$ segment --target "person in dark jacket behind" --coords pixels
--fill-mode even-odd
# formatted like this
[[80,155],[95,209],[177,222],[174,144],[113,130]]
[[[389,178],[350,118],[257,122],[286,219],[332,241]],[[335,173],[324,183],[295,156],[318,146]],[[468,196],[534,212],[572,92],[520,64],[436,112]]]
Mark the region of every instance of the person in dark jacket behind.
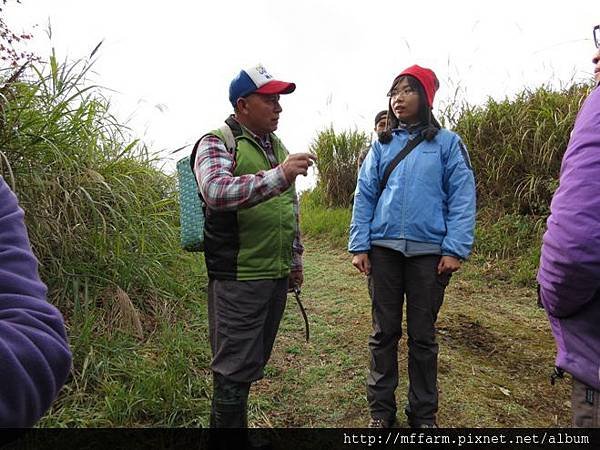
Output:
[[24,214],[15,196],[0,176],[0,427],[29,427],[35,424],[51,405],[65,381],[71,366],[71,354],[67,340],[63,319],[59,311],[46,301],[47,288],[39,278],[37,261],[32,252],[24,222]]
[[[386,428],[395,424],[397,411],[395,393],[398,383],[398,344],[402,331],[403,302],[406,294],[409,389],[405,411],[410,427],[421,428],[435,427],[438,407],[437,372],[438,345],[435,336],[435,323],[451,276],[469,255],[473,244],[475,217],[475,190],[474,177],[466,148],[455,133],[441,128],[432,115],[433,99],[439,83],[433,71],[414,64],[395,78],[391,87],[386,129],[369,151],[359,173],[355,195],[348,250],[353,254],[352,264],[361,272],[369,276],[369,287],[372,303],[373,331],[369,339],[371,362],[367,383],[367,394],[371,416],[369,427]],[[391,172],[386,184],[383,179],[386,170],[411,139],[423,139]]]
[[[600,90],[597,86],[588,97],[579,111],[561,167],[559,185],[551,204],[551,214],[547,221],[547,230],[543,238],[540,265],[537,277],[540,287],[540,298],[548,316],[557,347],[556,367],[573,375],[571,400],[574,427],[600,427]],[[594,57],[596,82],[600,83],[600,50]]]
[[[381,133],[385,131],[387,124],[387,116],[388,110],[382,110],[376,114],[374,121],[374,128],[373,130],[377,136]],[[371,147],[371,143],[367,147],[362,150],[358,158],[358,164],[357,171],[359,172],[362,165]]]

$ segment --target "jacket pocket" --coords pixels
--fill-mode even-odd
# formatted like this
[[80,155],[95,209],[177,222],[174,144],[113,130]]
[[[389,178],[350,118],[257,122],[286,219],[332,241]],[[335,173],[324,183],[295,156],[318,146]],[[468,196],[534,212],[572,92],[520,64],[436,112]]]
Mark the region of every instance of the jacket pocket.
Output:
[[416,178],[428,183],[435,182],[441,178],[442,172],[442,163],[440,155],[440,149],[438,146],[430,145],[418,150],[416,156],[414,166],[414,171]]

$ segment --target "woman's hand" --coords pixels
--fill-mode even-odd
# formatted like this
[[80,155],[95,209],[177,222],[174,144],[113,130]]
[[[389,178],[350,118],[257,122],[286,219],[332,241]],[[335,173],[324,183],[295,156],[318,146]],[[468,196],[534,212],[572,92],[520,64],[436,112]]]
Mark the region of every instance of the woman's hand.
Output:
[[441,257],[437,270],[440,275],[444,273],[452,273],[460,269],[461,265],[461,261],[457,258],[452,256],[446,256]]
[[360,272],[366,274],[364,275],[369,275],[371,270],[371,264],[367,253],[360,253],[354,255],[352,259],[352,263]]

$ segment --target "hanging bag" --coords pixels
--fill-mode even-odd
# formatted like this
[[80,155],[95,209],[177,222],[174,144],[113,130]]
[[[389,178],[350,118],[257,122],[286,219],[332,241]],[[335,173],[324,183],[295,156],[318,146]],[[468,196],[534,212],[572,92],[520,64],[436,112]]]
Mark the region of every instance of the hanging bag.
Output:
[[[180,216],[180,231],[181,247],[185,250],[191,252],[202,252],[204,249],[204,224],[205,220],[204,211],[205,205],[199,192],[199,188],[197,182],[193,169],[196,157],[198,146],[203,137],[196,142],[190,155],[180,159],[177,163],[177,168],[179,188]],[[236,143],[232,132],[229,126],[226,124],[218,129],[224,137],[226,147],[229,152],[234,154],[236,150]]]

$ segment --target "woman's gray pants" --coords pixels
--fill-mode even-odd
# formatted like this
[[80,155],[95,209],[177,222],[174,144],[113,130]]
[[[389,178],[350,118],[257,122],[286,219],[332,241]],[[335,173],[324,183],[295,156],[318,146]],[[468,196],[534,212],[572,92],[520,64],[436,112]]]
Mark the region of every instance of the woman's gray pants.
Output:
[[444,291],[450,279],[450,274],[437,275],[437,267],[441,257],[436,255],[405,257],[401,252],[381,247],[374,246],[369,254],[372,268],[369,280],[369,290],[371,295],[373,331],[369,338],[370,370],[367,380],[367,396],[372,417],[387,420],[390,424],[395,420],[397,409],[395,398],[395,391],[398,385],[398,343],[402,334],[403,303],[406,294],[406,315],[408,342],[408,369],[409,381],[407,413],[411,426],[434,423],[438,407],[437,372],[438,345],[436,341],[435,322],[444,297]]

